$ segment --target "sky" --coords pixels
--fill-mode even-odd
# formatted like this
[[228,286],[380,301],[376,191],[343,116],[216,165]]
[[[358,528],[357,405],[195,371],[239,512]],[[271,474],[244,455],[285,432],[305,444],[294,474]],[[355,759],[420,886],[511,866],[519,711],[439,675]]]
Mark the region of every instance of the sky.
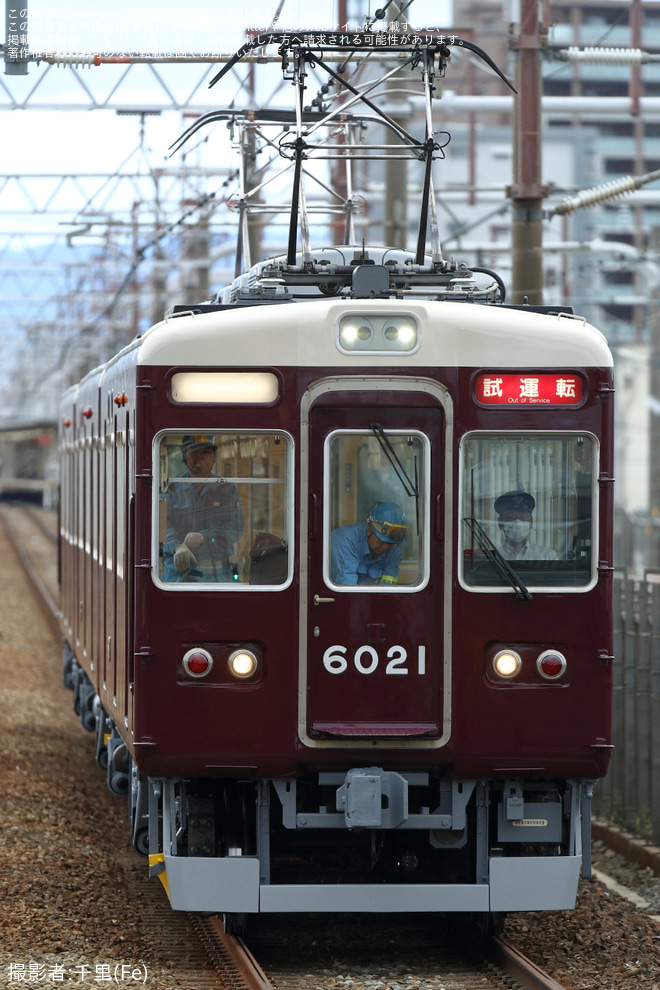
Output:
[[[245,42],[245,29],[269,27],[280,5],[278,29],[330,28],[336,24],[337,0],[266,0],[243,0],[241,4],[220,0],[108,0],[28,0],[28,41],[32,52],[94,53],[100,51],[145,54],[220,52],[230,54]],[[113,172],[138,145],[139,123],[133,117],[118,118],[114,112],[65,110],[48,112],[33,109],[35,95],[26,110],[8,111],[4,85],[18,104],[27,98],[47,66],[30,64],[27,75],[2,75],[3,63],[0,59],[0,145],[0,173],[35,174],[46,172]],[[168,164],[168,146],[181,132],[181,119],[176,113],[147,119],[146,135],[153,165]],[[50,68],[44,84],[37,85],[38,103],[66,105],[71,93],[79,96],[80,85],[66,67]],[[451,21],[452,0],[414,0],[406,14],[415,27],[446,27]],[[111,91],[124,68],[104,65],[78,69],[78,76],[101,100]],[[160,67],[178,97],[200,79],[203,68],[196,64]],[[142,77],[145,91],[153,99],[153,81],[148,66],[134,66],[130,72],[131,104],[136,102],[135,92]],[[234,94],[226,88],[208,91],[205,82],[202,97],[208,100],[209,109],[226,104]],[[372,13],[380,6],[373,0],[348,0],[349,24],[356,24],[355,12]]]
[[[93,53],[103,51],[161,55],[172,52],[200,53],[206,50],[233,53],[245,42],[245,29],[269,27],[281,5],[276,27],[286,29],[334,27],[337,16],[337,0],[245,0],[239,4],[218,0],[93,0],[28,0],[28,42],[32,52]],[[2,75],[4,63],[0,62],[0,161],[0,173],[20,175],[51,173],[115,173],[129,157],[131,163],[139,166],[140,124],[138,117],[117,116],[114,111],[61,110],[43,111],[31,108],[37,103],[66,105],[76,99],[80,103],[80,80],[102,101],[126,71],[121,66],[93,66],[79,69],[75,75],[68,68],[30,64],[27,75]],[[168,147],[188,124],[177,111],[146,119],[144,150],[150,167],[173,165]],[[446,27],[451,21],[451,0],[414,0],[406,13],[415,27]],[[202,79],[203,65],[169,65],[157,67],[179,100]],[[154,99],[153,71],[145,65],[131,67],[124,91],[127,104],[140,100],[140,80],[144,81],[145,105]],[[239,89],[234,78],[209,91],[205,80],[195,97],[210,108],[227,105]],[[360,12],[360,22],[379,7],[375,0],[347,0],[350,25],[356,24],[356,14]],[[15,228],[14,218],[5,214],[7,198],[16,198],[15,188],[0,188],[0,231]],[[59,224],[61,218],[28,215],[22,223],[36,232]],[[11,92],[14,102],[22,103],[37,85],[26,109],[10,111],[3,86]],[[198,165],[218,164],[218,151],[214,155]],[[280,102],[288,103],[288,93],[283,93]],[[71,205],[81,205],[74,197]]]
[[[31,63],[27,75],[6,75],[0,58],[0,259],[17,260],[29,269],[31,250],[47,252],[56,238],[61,246],[52,261],[55,268],[61,255],[75,254],[64,246],[70,233],[75,249],[89,246],[104,234],[102,221],[86,231],[80,212],[107,215],[113,222],[126,216],[126,206],[107,205],[90,182],[89,202],[79,194],[58,196],[59,213],[25,211],[24,200],[12,179],[3,183],[6,174],[21,177],[89,173],[114,174],[127,162],[144,176],[153,167],[177,165],[181,158],[169,158],[169,146],[189,123],[177,110],[146,118],[143,145],[140,141],[140,118],[117,115],[114,110],[69,110],[82,85],[89,87],[97,101],[109,95],[126,70],[120,66],[92,66],[76,71]],[[278,30],[331,30],[337,27],[337,0],[243,0],[239,3],[228,0],[64,0],[23,0],[28,9],[28,41],[31,53],[60,52],[72,54],[125,52],[148,55],[213,52],[232,53],[244,44],[246,28],[269,29],[279,7]],[[50,298],[51,289],[24,281],[29,275],[7,276],[0,271],[0,296],[4,301],[4,316],[0,314],[0,333],[6,353],[11,338],[24,332],[7,308],[26,297],[39,315],[41,300]],[[418,28],[447,28],[451,22],[451,0],[415,0],[406,12],[410,23]],[[133,66],[126,78],[132,90],[123,96],[127,104],[154,99],[153,73],[149,66]],[[158,68],[180,100],[182,90],[198,84],[204,69],[198,65],[169,65]],[[347,0],[349,27],[356,30],[381,5],[374,0]],[[235,77],[209,91],[204,80],[208,109],[227,106],[239,86]],[[34,177],[25,186],[36,201],[46,201],[53,181]],[[210,146],[200,165],[229,165],[226,152]],[[36,103],[61,106],[65,109],[35,109]],[[279,105],[289,105],[289,93],[277,98]],[[226,129],[212,139],[227,142]],[[12,105],[28,100],[24,109],[11,110]]]

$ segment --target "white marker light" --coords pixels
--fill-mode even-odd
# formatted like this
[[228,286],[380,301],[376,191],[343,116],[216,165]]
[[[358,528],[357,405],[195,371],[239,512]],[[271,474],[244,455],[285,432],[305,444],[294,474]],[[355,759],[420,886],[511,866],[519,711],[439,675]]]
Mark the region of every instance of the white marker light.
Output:
[[495,673],[501,678],[508,679],[515,677],[522,667],[522,660],[518,653],[512,650],[501,650],[495,656],[492,662]]
[[231,674],[236,677],[243,680],[248,679],[256,673],[258,666],[258,661],[256,656],[251,650],[241,649],[233,652],[228,659],[228,664]]

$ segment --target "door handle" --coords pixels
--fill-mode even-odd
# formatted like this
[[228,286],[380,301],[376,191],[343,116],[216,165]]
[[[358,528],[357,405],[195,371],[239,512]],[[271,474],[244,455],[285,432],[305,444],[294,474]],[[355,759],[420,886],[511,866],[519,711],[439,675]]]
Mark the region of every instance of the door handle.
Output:
[[335,598],[325,597],[320,597],[317,593],[314,597],[314,604],[317,605],[325,603],[333,603],[335,600]]

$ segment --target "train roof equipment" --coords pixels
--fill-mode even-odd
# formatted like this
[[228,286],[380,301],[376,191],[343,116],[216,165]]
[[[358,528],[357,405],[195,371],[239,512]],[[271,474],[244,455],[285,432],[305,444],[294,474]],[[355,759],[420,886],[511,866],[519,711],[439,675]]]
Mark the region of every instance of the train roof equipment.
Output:
[[[211,88],[246,55],[277,44],[284,76],[295,88],[295,109],[214,110],[197,119],[171,146],[172,155],[206,125],[226,121],[229,128],[256,131],[267,145],[289,163],[283,171],[293,168],[291,206],[274,207],[253,201],[267,183],[261,181],[250,189],[245,167],[240,170],[240,195],[229,204],[239,212],[238,239],[234,282],[209,301],[192,307],[198,313],[226,307],[283,304],[336,295],[352,298],[403,298],[413,295],[434,299],[504,303],[506,293],[501,277],[488,269],[464,265],[442,257],[433,185],[432,163],[442,157],[451,137],[448,132],[433,130],[432,103],[437,94],[436,80],[444,77],[453,49],[464,49],[481,59],[513,90],[512,84],[483,50],[467,39],[433,32],[364,31],[360,32],[267,32],[254,35],[210,81]],[[423,169],[422,193],[415,251],[367,247],[356,238],[355,217],[366,208],[362,197],[354,192],[352,165],[359,160],[417,160]],[[374,101],[378,88],[406,69],[420,77],[425,117],[424,138],[417,137]],[[251,264],[247,217],[279,211],[289,212],[287,254]],[[338,161],[346,164],[346,195],[321,184],[336,202],[310,207],[305,196],[305,178],[318,182],[303,163],[319,161]],[[344,244],[318,251],[311,247],[309,217],[313,212],[344,215]],[[359,89],[347,76],[348,65],[357,57],[361,68],[376,54],[397,61]],[[328,79],[308,106],[304,104],[311,68],[325,72]],[[365,144],[364,133],[374,123],[385,127],[393,143]],[[346,57],[336,70],[328,61],[330,54],[340,52]],[[168,316],[191,311],[191,305],[173,306]],[[265,127],[280,129],[275,138],[264,137]],[[548,307],[529,307],[547,313]],[[427,253],[427,233],[432,247]],[[329,92],[337,88],[337,99]]]

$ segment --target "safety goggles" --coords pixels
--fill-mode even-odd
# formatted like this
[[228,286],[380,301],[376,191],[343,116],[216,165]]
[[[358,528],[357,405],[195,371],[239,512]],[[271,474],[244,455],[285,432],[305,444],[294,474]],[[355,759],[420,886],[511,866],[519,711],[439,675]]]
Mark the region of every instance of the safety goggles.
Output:
[[370,518],[369,523],[371,527],[376,533],[390,541],[396,543],[402,542],[406,536],[408,527],[404,524],[398,524]]

